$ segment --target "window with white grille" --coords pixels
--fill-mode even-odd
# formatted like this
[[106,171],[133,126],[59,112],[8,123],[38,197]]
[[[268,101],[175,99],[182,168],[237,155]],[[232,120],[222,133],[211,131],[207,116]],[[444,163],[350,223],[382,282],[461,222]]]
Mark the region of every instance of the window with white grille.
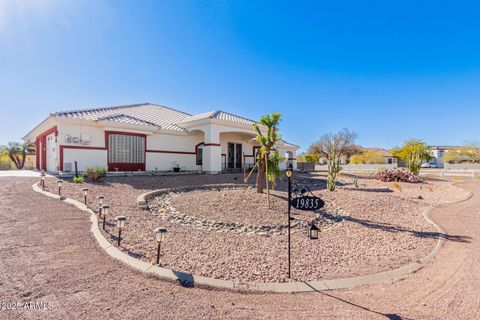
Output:
[[109,163],[145,163],[145,137],[140,136],[136,136],[115,134],[109,134],[109,149],[108,151]]

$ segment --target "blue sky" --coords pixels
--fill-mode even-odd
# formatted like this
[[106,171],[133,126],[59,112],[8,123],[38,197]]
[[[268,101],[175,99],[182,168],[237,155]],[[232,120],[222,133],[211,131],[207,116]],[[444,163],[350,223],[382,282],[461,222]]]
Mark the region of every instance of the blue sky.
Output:
[[430,144],[462,144],[467,141],[479,140],[480,89],[480,3],[463,1],[166,1],[0,0],[0,105],[2,117],[0,144],[19,139],[51,112],[85,107],[147,102],[162,104],[191,113],[199,113],[219,109],[257,119],[265,113],[282,112],[283,118],[281,128],[284,138],[305,148],[325,133],[346,127],[358,132],[361,145],[391,147],[411,137],[421,138]]

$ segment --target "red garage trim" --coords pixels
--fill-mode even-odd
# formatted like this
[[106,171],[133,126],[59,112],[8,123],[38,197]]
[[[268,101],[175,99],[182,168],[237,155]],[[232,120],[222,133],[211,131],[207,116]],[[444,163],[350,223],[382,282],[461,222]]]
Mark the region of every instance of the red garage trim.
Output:
[[58,133],[57,126],[55,126],[39,134],[36,138],[36,147],[37,147],[36,151],[37,169],[47,170],[46,163],[47,156],[46,153],[46,137],[54,132],[55,136],[55,141],[57,141]]

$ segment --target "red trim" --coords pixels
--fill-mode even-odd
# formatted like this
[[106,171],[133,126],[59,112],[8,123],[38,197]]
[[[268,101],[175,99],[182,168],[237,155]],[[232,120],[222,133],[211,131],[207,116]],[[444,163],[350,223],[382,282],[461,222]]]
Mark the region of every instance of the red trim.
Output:
[[43,132],[36,137],[36,154],[37,166],[36,164],[37,169],[38,169],[46,170],[46,161],[47,157],[46,152],[47,152],[46,147],[46,137],[54,132],[55,136],[55,141],[57,141],[58,133],[58,131],[57,126],[54,126],[49,129]]
[[294,161],[298,159],[294,158],[289,158],[286,160],[290,161]]
[[204,142],[204,146],[221,146],[221,144],[213,143],[207,143],[205,144]]
[[179,151],[161,150],[146,150],[146,152],[156,153],[160,153],[177,154],[189,154],[194,155],[197,153],[195,152]]

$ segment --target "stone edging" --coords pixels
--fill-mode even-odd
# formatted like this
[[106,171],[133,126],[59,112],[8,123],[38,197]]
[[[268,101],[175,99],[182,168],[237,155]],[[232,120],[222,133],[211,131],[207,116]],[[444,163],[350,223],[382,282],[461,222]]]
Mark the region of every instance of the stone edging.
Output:
[[[313,292],[337,289],[346,289],[356,287],[362,285],[371,284],[395,279],[401,276],[418,270],[423,267],[426,263],[432,260],[443,244],[444,239],[438,238],[437,244],[431,253],[425,257],[407,265],[392,270],[370,275],[349,278],[300,282],[268,283],[241,282],[204,277],[160,267],[156,265],[136,259],[123,252],[106,240],[98,227],[98,220],[96,214],[84,204],[78,201],[68,198],[64,198],[41,189],[36,182],[32,186],[33,190],[54,199],[60,200],[70,204],[89,214],[92,225],[90,230],[101,248],[112,257],[120,261],[137,270],[153,274],[166,279],[177,281],[183,284],[198,285],[202,285],[226,289],[235,289],[265,292]],[[430,223],[436,227],[439,232],[444,233],[443,229],[429,218],[429,214],[433,209],[465,201],[471,198],[473,195],[470,191],[469,194],[465,199],[461,200],[428,207],[423,213],[424,218]]]

